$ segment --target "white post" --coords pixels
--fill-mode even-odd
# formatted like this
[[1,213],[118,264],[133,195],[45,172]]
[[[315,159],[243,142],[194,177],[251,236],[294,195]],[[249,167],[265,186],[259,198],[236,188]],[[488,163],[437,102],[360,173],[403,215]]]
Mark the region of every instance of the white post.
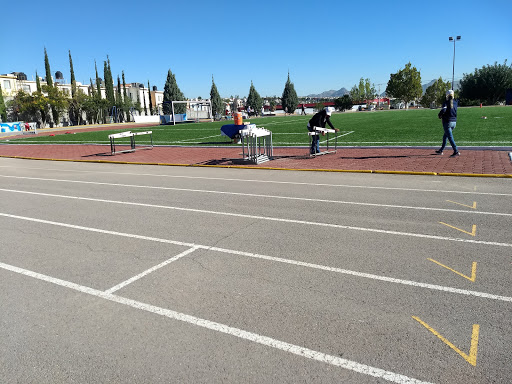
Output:
[[172,106],[172,113],[173,125],[175,125],[175,121],[174,110],[174,101],[171,102]]

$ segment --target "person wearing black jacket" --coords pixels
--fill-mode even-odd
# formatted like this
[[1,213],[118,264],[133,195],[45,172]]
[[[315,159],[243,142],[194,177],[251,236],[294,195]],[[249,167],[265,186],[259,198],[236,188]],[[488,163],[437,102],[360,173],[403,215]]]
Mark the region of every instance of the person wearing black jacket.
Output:
[[452,147],[454,152],[450,157],[455,157],[460,155],[453,137],[453,129],[455,128],[457,120],[457,114],[458,102],[454,98],[454,90],[448,90],[446,96],[446,100],[443,104],[441,110],[438,115],[439,119],[442,119],[442,121],[444,132],[442,144],[441,149],[434,151],[438,154],[442,155],[448,139]]
[[[339,133],[339,129],[335,128],[331,122],[330,117],[332,113],[332,107],[326,107],[315,114],[309,121],[307,127],[308,131],[312,132],[314,131],[314,127],[318,127],[325,128],[327,123],[332,129]],[[319,135],[312,135],[312,142],[310,150],[310,154],[320,153],[319,146]],[[325,135],[325,132],[322,132],[322,135]]]

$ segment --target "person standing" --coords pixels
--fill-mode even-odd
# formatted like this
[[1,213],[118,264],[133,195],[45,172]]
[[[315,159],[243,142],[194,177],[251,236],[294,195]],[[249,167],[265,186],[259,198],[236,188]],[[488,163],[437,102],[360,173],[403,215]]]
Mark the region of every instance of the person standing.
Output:
[[[327,123],[332,129],[339,133],[339,129],[335,128],[331,122],[330,117],[332,113],[332,109],[330,107],[326,107],[315,114],[309,121],[307,127],[308,131],[312,132],[314,131],[314,127],[318,127],[325,128]],[[312,142],[310,150],[310,154],[320,153],[319,144],[319,135],[312,135]],[[322,135],[325,135],[325,132],[322,132]]]
[[447,140],[449,141],[453,150],[453,154],[449,156],[452,157],[460,156],[460,155],[453,137],[453,129],[455,128],[457,120],[457,114],[458,102],[454,98],[454,90],[448,90],[446,96],[446,100],[443,104],[441,110],[438,115],[439,118],[442,119],[442,123],[444,131],[443,139],[441,149],[434,151],[438,154],[442,155],[444,149],[446,145]]
[[304,102],[302,105],[302,115],[307,115],[305,109]]

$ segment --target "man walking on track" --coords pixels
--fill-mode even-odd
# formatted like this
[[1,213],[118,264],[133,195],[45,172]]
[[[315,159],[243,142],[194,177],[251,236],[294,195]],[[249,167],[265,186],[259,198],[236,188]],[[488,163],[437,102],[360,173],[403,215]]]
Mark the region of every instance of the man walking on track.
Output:
[[[309,121],[307,127],[308,131],[312,132],[314,131],[314,127],[318,127],[325,128],[327,123],[332,129],[339,133],[339,129],[335,128],[331,122],[330,117],[332,113],[333,108],[329,107],[325,107],[325,108],[315,114]],[[310,150],[310,154],[320,153],[319,144],[319,135],[312,135],[312,142]],[[325,132],[322,132],[322,135],[325,135]]]

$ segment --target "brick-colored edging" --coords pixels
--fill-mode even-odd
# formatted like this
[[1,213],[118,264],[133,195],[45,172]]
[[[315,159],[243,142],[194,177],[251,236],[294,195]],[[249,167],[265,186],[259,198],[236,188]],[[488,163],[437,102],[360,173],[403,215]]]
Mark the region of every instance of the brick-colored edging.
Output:
[[88,160],[66,159],[41,158],[31,157],[0,155],[0,158],[10,158],[34,160],[55,161],[85,162],[90,163],[128,164],[135,165],[147,165],[170,166],[195,167],[233,168],[244,169],[282,170],[293,171],[304,171],[329,172],[352,173],[364,173],[387,174],[416,175],[447,176],[476,177],[501,178],[512,178],[512,174],[483,174],[461,173],[429,172],[400,171],[378,170],[354,170],[332,169],[300,169],[288,168],[266,167],[258,167],[234,165],[216,165],[194,164],[167,163],[137,162],[101,160]]

